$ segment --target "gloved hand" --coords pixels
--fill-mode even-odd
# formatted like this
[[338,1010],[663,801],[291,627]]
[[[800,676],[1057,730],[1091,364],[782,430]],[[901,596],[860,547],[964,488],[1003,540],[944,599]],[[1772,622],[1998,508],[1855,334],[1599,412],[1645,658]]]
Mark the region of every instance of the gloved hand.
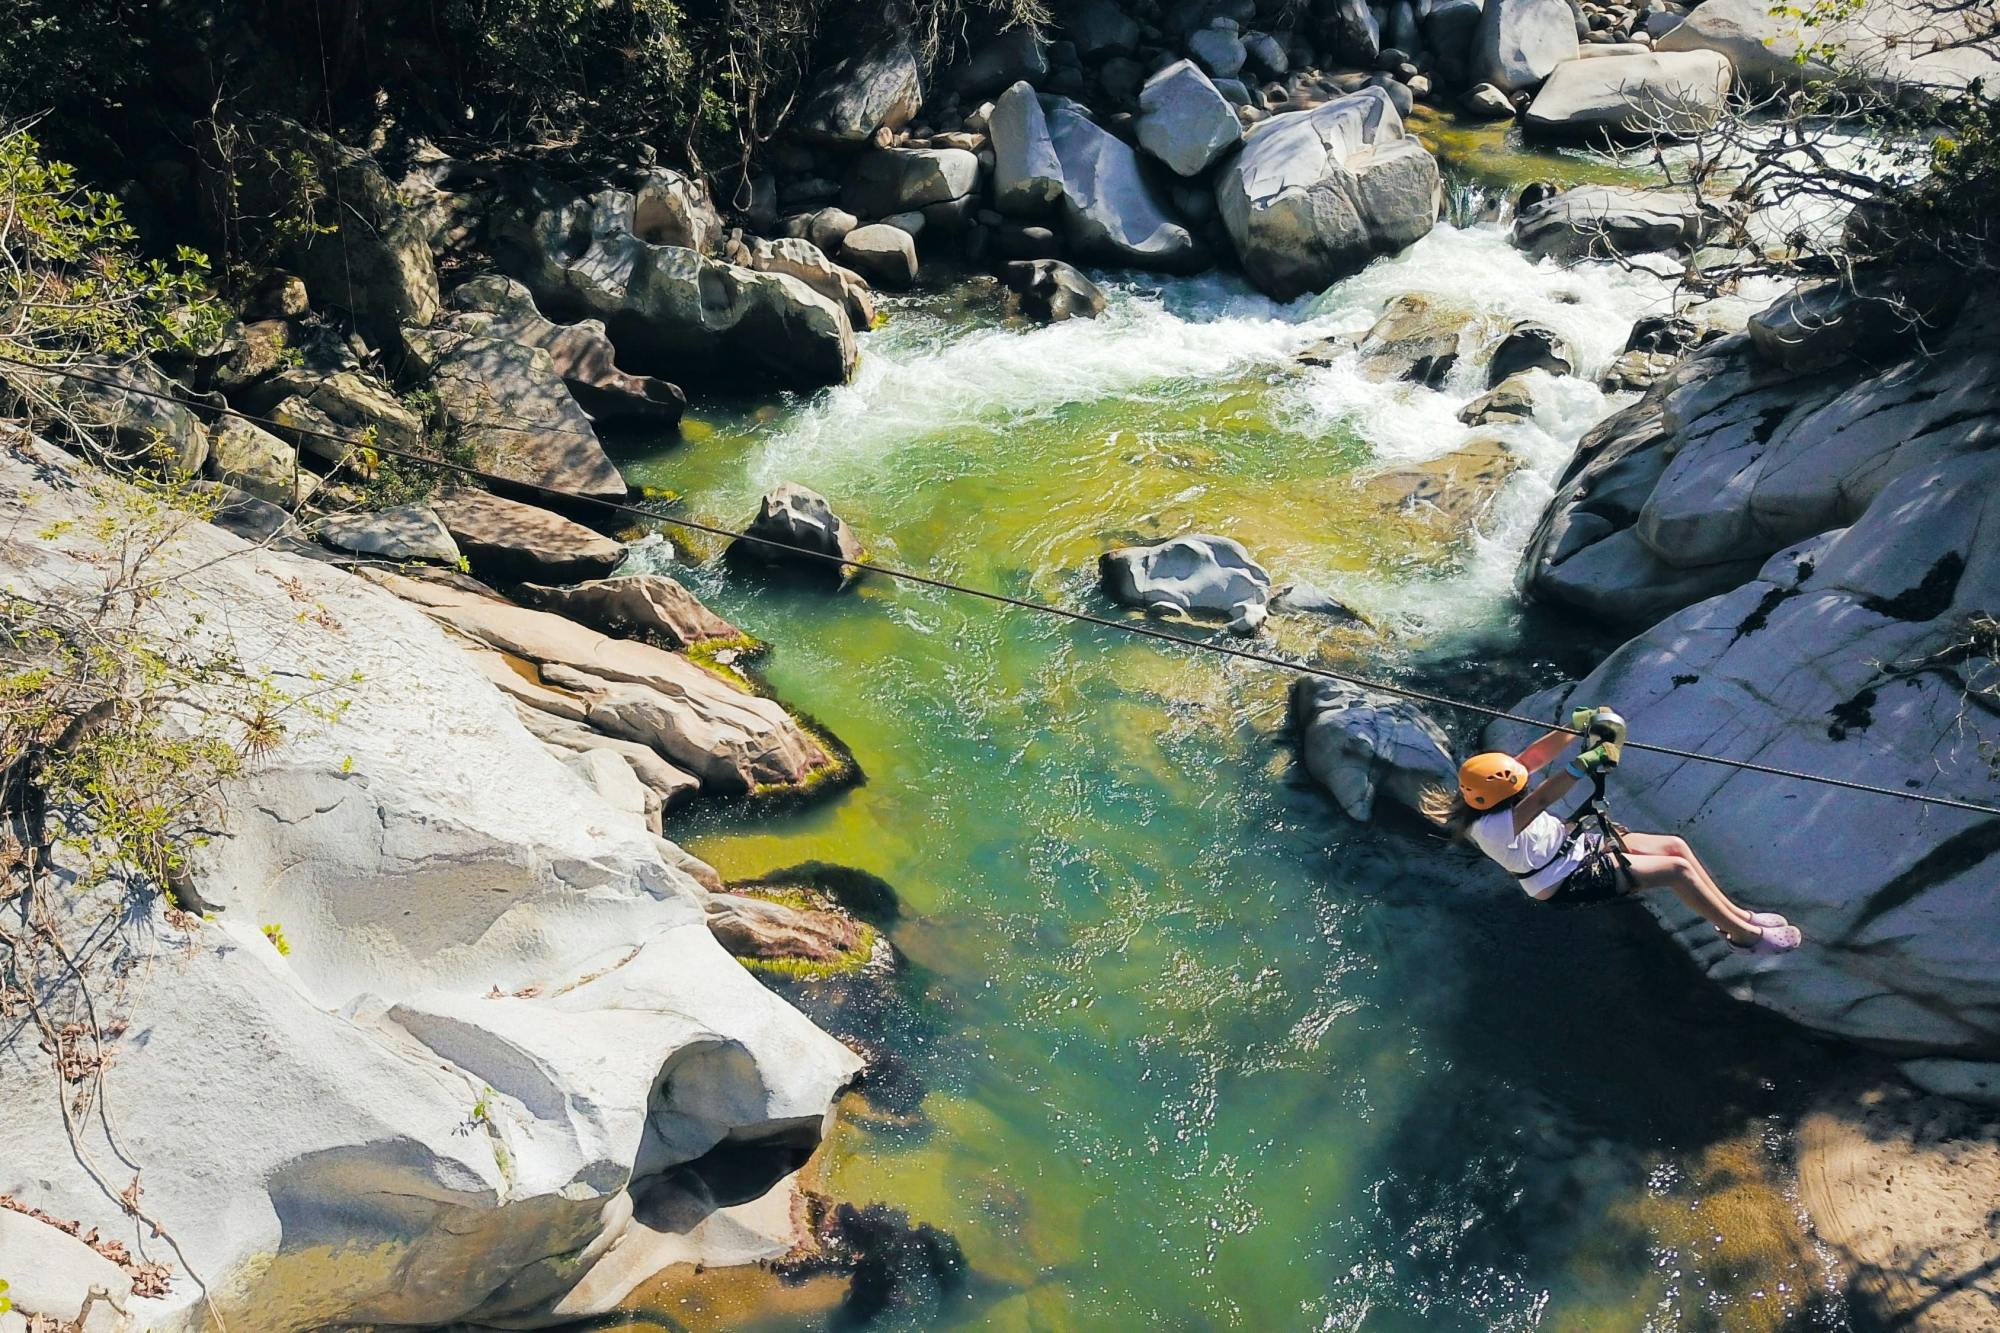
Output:
[[1586,773],[1591,775],[1617,768],[1621,757],[1621,745],[1614,741],[1603,741],[1581,753],[1574,763]]
[[1570,713],[1569,723],[1572,730],[1581,733],[1586,733],[1594,722],[1600,709],[1594,706],[1576,708]]
[[1590,740],[1609,742],[1621,747],[1627,737],[1627,724],[1621,716],[1609,707],[1600,707],[1594,710],[1594,715],[1584,728]]

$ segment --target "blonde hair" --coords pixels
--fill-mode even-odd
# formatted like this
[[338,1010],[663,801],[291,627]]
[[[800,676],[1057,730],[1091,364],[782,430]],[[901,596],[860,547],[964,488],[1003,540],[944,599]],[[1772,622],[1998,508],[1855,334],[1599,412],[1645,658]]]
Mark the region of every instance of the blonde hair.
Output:
[[1483,816],[1511,807],[1520,797],[1519,793],[1487,810],[1480,810],[1470,805],[1457,788],[1434,784],[1425,788],[1420,797],[1418,808],[1421,814],[1442,829],[1451,838],[1462,841],[1468,840],[1470,826]]

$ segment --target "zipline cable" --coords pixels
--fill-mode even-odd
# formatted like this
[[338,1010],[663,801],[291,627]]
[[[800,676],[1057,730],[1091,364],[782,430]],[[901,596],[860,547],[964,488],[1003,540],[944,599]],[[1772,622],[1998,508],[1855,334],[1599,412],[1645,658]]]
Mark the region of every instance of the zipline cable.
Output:
[[[1155,640],[1291,672],[1330,679],[1356,687],[1527,726],[1581,735],[1576,729],[1470,701],[1209,640],[1192,639],[1142,623],[1119,620],[958,583],[906,569],[865,560],[854,560],[699,521],[657,513],[634,505],[570,492],[354,437],[278,422],[226,406],[219,407],[62,368],[41,366],[0,355],[0,360],[29,370],[172,403],[196,412],[213,412],[292,434],[312,436],[384,456],[444,469],[492,486],[531,492],[570,504],[587,504],[647,521],[775,549],[790,555],[973,598],[1019,610]],[[1622,748],[1682,760],[1989,816],[2000,816],[2000,807],[1916,790],[1895,788],[1648,742],[1627,741]]]

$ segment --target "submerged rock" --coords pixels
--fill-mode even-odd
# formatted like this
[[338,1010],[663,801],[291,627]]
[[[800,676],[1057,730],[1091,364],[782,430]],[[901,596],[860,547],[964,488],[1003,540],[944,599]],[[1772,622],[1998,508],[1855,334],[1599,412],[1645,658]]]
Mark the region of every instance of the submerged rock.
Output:
[[1510,479],[1526,463],[1500,436],[1480,433],[1441,457],[1370,474],[1358,483],[1366,496],[1378,504],[1387,516],[1406,527],[1413,545],[1447,549],[1467,539]]
[[1413,812],[1420,812],[1424,793],[1433,786],[1456,788],[1456,767],[1446,735],[1414,703],[1326,677],[1301,676],[1294,680],[1290,697],[1291,719],[1306,770],[1329,792],[1351,818],[1362,821],[1372,819],[1377,801],[1382,795]]
[[1270,574],[1252,558],[1242,545],[1229,538],[1195,533],[1152,546],[1116,548],[1100,557],[1099,572],[1105,592],[1118,602],[1157,613],[1192,613],[1223,618],[1232,632],[1253,634],[1267,617],[1272,585]]
[[1438,214],[1440,180],[1436,163],[1415,139],[1406,137],[1401,119],[1386,92],[1372,87],[1312,110],[1275,116],[1252,131],[1238,156],[1221,171],[1216,188],[1217,205],[1247,275],[1262,291],[1283,301],[1316,291],[1359,269],[1376,255],[1396,252],[1430,232]]

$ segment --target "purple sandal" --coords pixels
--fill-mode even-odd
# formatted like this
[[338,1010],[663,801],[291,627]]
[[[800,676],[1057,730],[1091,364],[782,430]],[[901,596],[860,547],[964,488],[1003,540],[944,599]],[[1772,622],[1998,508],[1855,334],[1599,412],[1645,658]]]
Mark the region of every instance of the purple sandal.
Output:
[[1751,944],[1741,945],[1723,936],[1730,949],[1735,953],[1767,956],[1787,953],[1800,947],[1804,938],[1797,927],[1787,924],[1782,926],[1766,926],[1761,929],[1758,939]]
[[1758,926],[1764,928],[1784,927],[1791,924],[1787,918],[1778,913],[1770,912],[1753,911],[1746,914],[1749,921]]

